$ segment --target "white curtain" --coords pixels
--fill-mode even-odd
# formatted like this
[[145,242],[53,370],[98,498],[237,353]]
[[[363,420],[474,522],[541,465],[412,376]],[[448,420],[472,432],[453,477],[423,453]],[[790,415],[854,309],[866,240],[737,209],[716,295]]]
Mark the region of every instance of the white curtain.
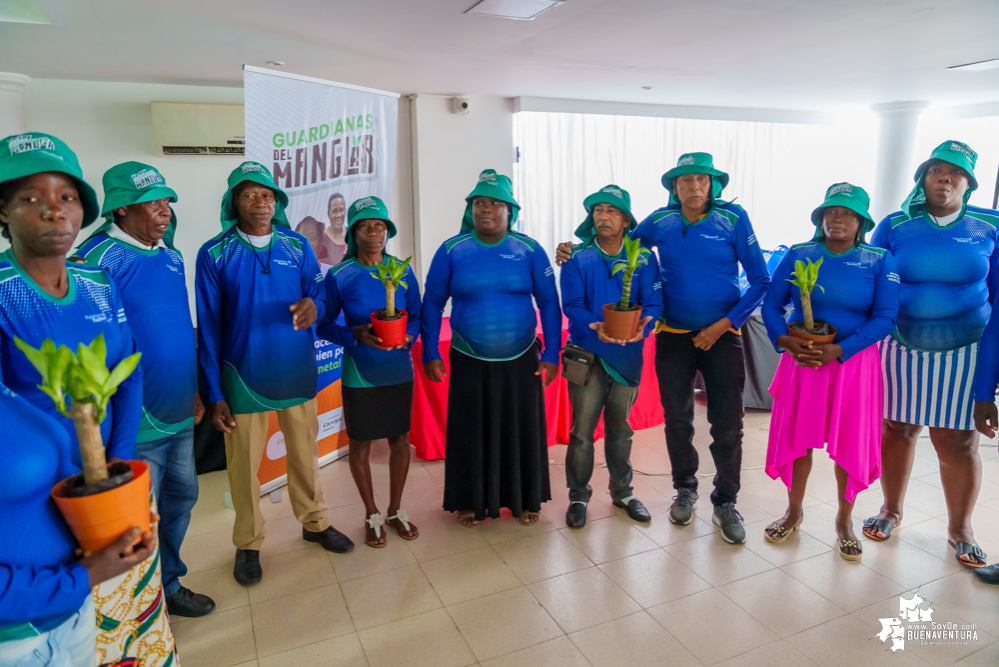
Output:
[[585,219],[584,198],[610,182],[630,191],[634,216],[640,220],[668,201],[668,194],[659,181],[663,173],[675,165],[680,154],[698,151],[712,153],[716,167],[730,174],[731,181],[721,196],[727,200],[736,199],[749,213],[762,249],[806,241],[814,233],[808,215],[822,201],[827,186],[844,180],[872,191],[877,143],[877,119],[870,113],[859,113],[833,125],[721,121],[539,112],[521,112],[514,116],[514,139],[520,156],[513,172],[517,196],[522,207],[520,230],[539,241],[550,254],[561,241],[576,241],[574,230]]

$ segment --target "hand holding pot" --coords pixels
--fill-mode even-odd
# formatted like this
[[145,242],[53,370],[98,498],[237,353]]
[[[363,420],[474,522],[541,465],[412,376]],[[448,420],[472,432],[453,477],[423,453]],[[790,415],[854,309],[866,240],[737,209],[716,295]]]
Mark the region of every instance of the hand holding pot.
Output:
[[224,400],[211,405],[211,423],[215,429],[224,433],[232,433],[236,426],[236,422],[226,401]]
[[[158,535],[155,523],[159,517],[152,513],[150,517],[151,529],[143,534],[140,527],[134,527],[123,534],[112,544],[96,552],[83,552],[80,562],[88,571],[90,588],[95,587],[103,582],[123,574],[152,555],[158,542]],[[142,534],[140,543],[132,545]]]
[[424,370],[428,379],[434,382],[443,382],[447,372],[443,360],[437,359],[424,364]]
[[794,360],[799,361],[804,358],[820,355],[818,350],[812,348],[812,342],[785,334],[778,337],[777,344],[788,352]]
[[590,324],[589,327],[597,332],[598,339],[602,342],[621,345],[623,346],[630,343],[640,342],[644,340],[644,328],[652,319],[651,315],[641,319],[635,336],[629,340],[625,340],[610,338],[605,335],[605,322],[598,322]]
[[798,360],[798,365],[814,368],[818,368],[834,361],[843,355],[842,348],[836,344],[814,344],[811,353],[804,356]]
[[296,331],[309,328],[314,324],[317,318],[317,309],[314,301],[310,298],[306,297],[295,303],[290,306],[289,310],[294,313],[293,318],[293,326]]

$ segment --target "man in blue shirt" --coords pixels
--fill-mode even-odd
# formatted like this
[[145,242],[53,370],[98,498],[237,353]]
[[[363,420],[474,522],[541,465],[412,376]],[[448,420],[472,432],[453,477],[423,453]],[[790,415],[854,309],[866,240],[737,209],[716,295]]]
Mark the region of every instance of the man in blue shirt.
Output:
[[[681,526],[691,523],[697,495],[699,458],[693,443],[694,386],[697,370],[703,375],[708,401],[707,415],[713,441],[710,448],[716,469],[712,496],[713,518],[726,542],[740,544],[746,539],[742,517],[735,508],[741,472],[745,368],[740,329],[764,296],[771,280],[748,215],[742,207],[718,199],[730,176],[714,168],[712,155],[705,153],[682,154],[676,167],[662,176],[663,186],[670,191],[669,204],[648,216],[631,235],[658,253],[665,309],[656,326],[656,367],[664,413],[666,438],[674,486],[678,492],[670,509],[670,521]],[[741,263],[750,284],[745,294],[740,293],[738,276]]]
[[228,478],[236,517],[232,537],[237,550],[233,577],[243,586],[258,583],[263,575],[258,554],[264,540],[264,519],[259,508],[260,487],[257,474],[266,445],[269,412],[276,411],[286,444],[289,492],[297,519],[303,524],[303,540],[319,543],[327,551],[342,553],[353,549],[353,542],[329,525],[325,499],[318,472],[317,366],[315,362],[313,325],[326,309],[320,294],[323,278],[309,242],[301,235],[290,230],[285,213],[288,196],[276,186],[268,169],[259,163],[245,162],[230,174],[221,212],[223,232],[205,244],[199,252],[196,277],[199,355],[202,389],[215,428],[225,433]]
[[[586,508],[593,491],[589,484],[593,468],[594,431],[603,412],[605,431],[604,451],[610,478],[610,491],[614,505],[625,509],[633,520],[647,522],[652,518],[644,506],[633,494],[630,455],[633,431],[628,422],[629,413],[637,397],[643,362],[643,341],[651,329],[649,325],[662,311],[662,294],[657,263],[645,259],[651,252],[642,248],[641,261],[630,277],[630,304],[641,311],[641,319],[633,337],[626,340],[611,339],[605,334],[603,306],[621,301],[626,269],[618,270],[619,265],[628,261],[624,240],[625,231],[634,229],[637,224],[630,210],[630,194],[616,185],[608,185],[584,200],[588,216],[575,232],[583,242],[573,248],[573,256],[562,268],[560,279],[563,311],[569,321],[570,343],[594,354],[583,382],[570,380],[568,386],[573,418],[565,469],[570,502],[565,518],[568,528],[582,528],[586,522]],[[573,362],[564,354],[563,363],[568,368]]]
[[184,588],[178,580],[188,572],[179,554],[199,491],[194,455],[194,425],[202,419],[205,409],[197,393],[197,366],[194,328],[191,320],[183,259],[172,243],[177,220],[169,204],[178,198],[155,167],[137,162],[125,162],[109,169],[103,177],[105,222],[76,251],[89,264],[104,268],[116,284],[142,358],[143,394],[142,416],[135,454],[149,465],[152,488],[158,503],[164,593],[170,614],[195,618],[209,613],[216,607],[211,598]]

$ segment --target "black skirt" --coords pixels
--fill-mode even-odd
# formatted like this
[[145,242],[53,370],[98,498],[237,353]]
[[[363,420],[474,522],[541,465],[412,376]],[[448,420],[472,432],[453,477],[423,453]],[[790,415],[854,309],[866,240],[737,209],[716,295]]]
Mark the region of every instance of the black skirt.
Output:
[[451,511],[474,511],[476,520],[499,517],[501,508],[507,508],[517,517],[522,511],[539,512],[542,503],[551,499],[548,462],[544,396],[541,377],[535,375],[539,362],[539,343],[532,347],[519,357],[508,361],[482,361],[451,348],[446,447],[444,509]]
[[360,441],[369,441],[400,436],[410,431],[413,396],[413,381],[394,385],[360,388],[342,387],[342,391],[345,427],[349,438]]

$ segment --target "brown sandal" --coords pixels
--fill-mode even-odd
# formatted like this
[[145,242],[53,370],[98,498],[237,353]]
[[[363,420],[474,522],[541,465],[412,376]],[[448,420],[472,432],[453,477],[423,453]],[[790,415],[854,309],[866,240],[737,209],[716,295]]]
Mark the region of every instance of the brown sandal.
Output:
[[520,513],[519,519],[520,523],[526,526],[532,526],[538,523],[540,516],[540,512],[529,512],[525,511]]
[[419,538],[419,530],[415,525],[411,525],[408,513],[404,509],[400,509],[394,514],[386,519],[386,523],[396,529],[399,536],[403,539],[409,541]]
[[476,528],[480,523],[475,517],[475,511],[458,511],[457,521],[464,527],[469,528]]

